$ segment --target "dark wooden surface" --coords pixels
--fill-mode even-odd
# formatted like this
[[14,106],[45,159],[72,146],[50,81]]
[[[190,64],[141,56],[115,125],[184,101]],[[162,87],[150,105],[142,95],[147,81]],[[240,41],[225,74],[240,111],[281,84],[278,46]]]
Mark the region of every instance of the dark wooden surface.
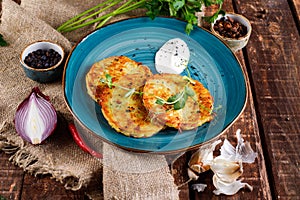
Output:
[[[222,137],[235,143],[235,130],[241,129],[244,139],[251,142],[253,149],[258,152],[258,157],[254,164],[244,164],[243,180],[253,186],[253,192],[243,189],[233,196],[217,196],[213,194],[212,173],[208,172],[201,175],[199,180],[191,183],[205,183],[209,185],[203,194],[190,190],[187,185],[181,188],[180,199],[300,199],[300,150],[300,43],[299,38],[300,26],[299,22],[300,12],[300,0],[275,0],[271,1],[259,0],[252,1],[244,0],[233,1],[225,0],[224,7],[225,11],[232,11],[245,15],[251,22],[253,30],[248,46],[236,54],[249,80],[249,95],[247,105],[244,112],[236,122]],[[46,176],[40,177],[34,177],[9,162],[9,155],[0,153],[0,195],[8,199],[87,199],[82,190],[76,192],[65,190],[62,185]],[[186,177],[186,163],[192,152],[187,152],[174,166],[174,177],[177,184],[182,183]]]

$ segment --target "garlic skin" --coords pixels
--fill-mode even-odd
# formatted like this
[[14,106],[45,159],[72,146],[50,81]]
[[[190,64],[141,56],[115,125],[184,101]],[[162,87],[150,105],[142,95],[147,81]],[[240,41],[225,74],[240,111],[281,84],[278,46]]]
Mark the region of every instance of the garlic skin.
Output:
[[202,146],[192,155],[190,160],[188,164],[189,168],[198,173],[201,173],[209,170],[210,168],[210,164],[213,160],[213,151],[214,151],[216,146],[221,143],[221,140],[217,140],[211,144],[207,144]]
[[239,128],[236,132],[237,140],[237,144],[236,148],[233,147],[227,139],[225,139],[223,144],[220,150],[220,155],[225,159],[231,160],[234,161],[241,161],[244,163],[252,163],[254,162],[256,157],[257,157],[257,153],[253,151],[251,147],[249,142],[245,142],[240,133],[241,131]]
[[245,143],[240,133],[241,131],[239,128],[236,132],[236,136],[237,136],[238,143],[236,147],[236,158],[240,160],[242,160],[243,163],[253,163],[258,154],[256,152],[255,153],[251,147],[250,142],[246,141]]
[[199,192],[203,192],[207,186],[206,184],[200,184],[202,183],[198,184],[194,184],[191,186],[193,190],[197,190]]
[[253,189],[254,188],[247,183],[242,183],[241,180],[236,180],[232,182],[226,182],[219,179],[217,175],[214,175],[213,178],[213,183],[216,188],[216,189],[212,192],[217,195],[223,194],[228,195],[233,195],[237,193],[240,189],[245,187],[249,189],[251,192]]

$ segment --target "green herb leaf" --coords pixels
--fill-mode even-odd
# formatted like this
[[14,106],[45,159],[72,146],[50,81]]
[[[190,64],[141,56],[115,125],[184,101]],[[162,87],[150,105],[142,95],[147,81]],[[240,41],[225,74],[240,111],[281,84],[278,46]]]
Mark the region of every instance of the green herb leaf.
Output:
[[183,0],[177,0],[172,3],[174,9],[177,11],[182,8],[185,4],[185,1]]
[[187,81],[187,83],[182,91],[168,98],[167,101],[166,101],[159,97],[157,97],[156,104],[162,105],[166,104],[171,105],[173,105],[174,110],[178,110],[184,108],[185,105],[188,98],[189,97],[196,101],[193,97],[195,94],[194,90],[192,90],[189,86],[189,84],[194,84],[194,82],[190,77],[184,76],[183,75],[183,79]]
[[112,88],[113,84],[112,81],[112,77],[108,74],[104,75],[106,76],[106,81],[109,88]]
[[165,103],[166,102],[162,99],[157,99],[155,103],[159,105],[164,105]]
[[216,12],[211,16],[204,17],[204,20],[210,23],[212,23],[217,19],[220,14],[224,16],[225,15],[225,11],[221,9],[222,7],[222,3],[220,3],[220,6],[217,12]]
[[167,102],[170,103],[172,103],[178,101],[179,97],[180,99],[182,95],[182,93],[178,93],[168,98]]
[[8,44],[4,39],[2,34],[0,34],[0,46],[8,46]]
[[183,108],[184,108],[184,107],[186,103],[186,99],[187,101],[188,96],[185,92],[183,95],[179,100],[180,101],[177,101],[174,105],[174,110],[179,110]]
[[6,200],[6,198],[0,195],[0,200]]

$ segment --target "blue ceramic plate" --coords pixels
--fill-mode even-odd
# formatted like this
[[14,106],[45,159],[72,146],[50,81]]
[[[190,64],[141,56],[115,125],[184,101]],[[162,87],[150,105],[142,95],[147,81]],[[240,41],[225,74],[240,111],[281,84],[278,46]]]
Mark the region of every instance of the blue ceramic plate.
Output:
[[[133,151],[140,152],[153,152],[162,153],[177,152],[195,148],[217,137],[229,127],[236,120],[243,110],[245,106],[247,97],[247,90],[244,73],[237,59],[230,49],[222,42],[209,32],[200,28],[196,28],[188,36],[184,31],[186,23],[172,18],[157,18],[153,21],[147,17],[142,17],[122,21],[112,24],[93,32],[82,39],[75,47],[69,56],[65,68],[63,81],[65,98],[68,106],[75,118],[80,121],[83,126],[90,130],[96,139],[101,139],[122,148]],[[85,83],[85,77],[93,63],[110,56],[123,55],[149,66],[153,73],[157,73],[154,66],[155,52],[166,42],[173,38],[180,38],[186,42],[191,52],[191,56],[188,67],[190,71],[192,78],[200,81],[210,92],[214,99],[214,119],[210,122],[203,125],[195,130],[180,132],[173,129],[166,129],[149,138],[135,138],[127,137],[117,132],[109,126],[102,114],[99,106],[87,94]],[[186,75],[185,72],[181,75]]]

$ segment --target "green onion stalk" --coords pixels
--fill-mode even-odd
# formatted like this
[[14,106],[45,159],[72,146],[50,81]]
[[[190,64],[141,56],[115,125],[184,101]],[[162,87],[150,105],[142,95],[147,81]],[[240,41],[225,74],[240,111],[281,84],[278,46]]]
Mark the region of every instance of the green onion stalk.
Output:
[[[216,4],[220,5],[219,6],[219,10],[212,16],[205,19],[208,21],[212,21],[222,12],[221,8],[222,6],[223,0],[129,0],[124,2],[124,0],[107,0],[79,14],[68,20],[56,29],[60,32],[69,32],[89,25],[96,24],[96,29],[100,28],[104,25],[112,18],[118,15],[130,12],[139,8],[144,8],[148,11],[144,14],[152,19],[153,19],[157,16],[168,16],[177,18],[186,21],[187,23],[185,31],[188,35],[193,29],[193,25],[197,25],[197,21],[196,12],[200,12],[202,8],[202,5],[209,6]],[[118,7],[112,11],[107,10],[115,6]],[[103,14],[106,10],[107,12]]]
[[96,6],[89,9],[70,19],[56,29],[60,32],[69,32],[83,27],[97,23],[100,23],[96,26],[96,30],[100,28],[113,17],[136,9],[141,8],[143,7],[146,1],[147,0],[142,0],[138,1],[134,0],[130,0],[126,2],[120,6],[115,10],[104,15],[94,18],[96,16],[116,5],[121,3],[124,0],[108,0],[104,2],[97,5]]

